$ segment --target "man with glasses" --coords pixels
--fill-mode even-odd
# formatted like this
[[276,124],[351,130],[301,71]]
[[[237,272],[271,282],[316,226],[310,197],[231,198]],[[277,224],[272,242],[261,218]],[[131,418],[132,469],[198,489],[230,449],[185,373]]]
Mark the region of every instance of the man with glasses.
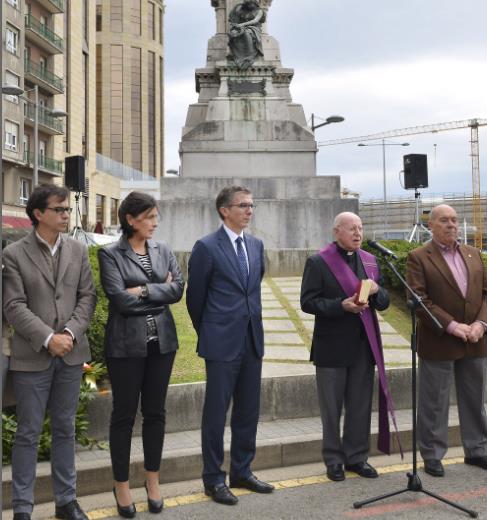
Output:
[[194,327],[198,335],[198,355],[205,359],[207,380],[202,426],[203,481],[206,494],[216,502],[233,506],[239,501],[226,485],[226,474],[221,468],[224,456],[223,439],[226,415],[232,398],[233,402],[231,422],[230,487],[246,488],[258,493],[271,493],[274,486],[258,480],[249,467],[255,456],[257,423],[259,416],[262,360],[264,352],[261,299],[261,281],[264,274],[264,253],[262,241],[244,232],[250,222],[254,208],[251,192],[246,187],[232,186],[223,189],[216,198],[216,209],[223,223],[219,230],[197,241],[190,257],[188,269],[187,307]]
[[36,187],[29,198],[26,209],[34,228],[28,236],[8,246],[3,253],[3,313],[14,330],[11,345],[10,369],[12,373],[18,423],[12,455],[12,502],[15,520],[30,520],[33,508],[38,439],[42,429],[46,408],[50,410],[52,443],[51,456],[51,469],[56,518],[71,520],[88,519],[76,500],[75,443],[74,421],[77,408],[83,363],[91,358],[85,333],[95,309],[96,294],[86,248],[80,243],[63,236],[69,222],[69,191],[63,187],[47,184]]

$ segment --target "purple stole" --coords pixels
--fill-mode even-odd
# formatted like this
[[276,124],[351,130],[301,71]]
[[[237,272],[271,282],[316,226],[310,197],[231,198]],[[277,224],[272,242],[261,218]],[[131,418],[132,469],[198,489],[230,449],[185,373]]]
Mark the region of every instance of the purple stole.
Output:
[[[384,363],[380,330],[376,314],[372,309],[368,308],[358,314],[362,322],[376,363],[379,379],[379,426],[378,449],[386,454],[390,454],[390,434],[388,416],[389,412],[395,428],[399,449],[403,457],[394,410],[393,401],[388,389],[387,380]],[[332,243],[321,250],[319,254],[337,280],[344,292],[349,297],[356,293],[359,281],[356,275],[344,260],[338,251],[336,244]],[[359,248],[358,252],[368,278],[377,282],[379,277],[379,271],[375,256]]]

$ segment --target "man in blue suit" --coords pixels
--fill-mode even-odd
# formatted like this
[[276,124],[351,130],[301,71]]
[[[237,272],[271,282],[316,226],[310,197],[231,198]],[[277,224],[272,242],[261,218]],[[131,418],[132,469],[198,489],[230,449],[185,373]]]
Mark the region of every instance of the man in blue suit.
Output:
[[243,232],[250,222],[254,207],[251,193],[246,187],[232,186],[223,189],[216,198],[216,208],[223,223],[219,230],[198,240],[194,246],[188,265],[187,307],[194,327],[198,335],[198,355],[205,359],[207,380],[202,422],[203,481],[206,494],[216,502],[234,506],[239,501],[225,484],[226,474],[221,468],[224,456],[223,439],[226,416],[232,397],[230,486],[246,488],[259,493],[271,493],[275,487],[257,479],[250,469],[256,448],[256,434],[259,415],[262,360],[264,349],[261,300],[261,281],[264,274],[263,242]]

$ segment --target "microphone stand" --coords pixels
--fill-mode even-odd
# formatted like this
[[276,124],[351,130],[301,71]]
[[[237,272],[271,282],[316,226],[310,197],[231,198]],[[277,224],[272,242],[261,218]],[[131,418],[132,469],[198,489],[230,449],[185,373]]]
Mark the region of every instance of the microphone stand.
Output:
[[408,480],[406,488],[391,492],[362,501],[353,503],[353,508],[358,509],[365,505],[410,491],[415,492],[421,492],[466,513],[472,518],[478,518],[478,513],[431,492],[423,487],[420,479],[417,473],[417,452],[416,411],[417,407],[416,402],[416,375],[417,353],[416,335],[417,325],[416,311],[420,307],[429,317],[433,322],[439,331],[443,330],[442,325],[423,303],[421,297],[419,297],[407,283],[392,263],[383,254],[383,259],[410,294],[411,298],[408,302],[408,306],[410,310],[412,327],[411,338],[412,368],[412,381],[411,385],[412,401],[412,446],[413,460],[412,473],[407,473]]

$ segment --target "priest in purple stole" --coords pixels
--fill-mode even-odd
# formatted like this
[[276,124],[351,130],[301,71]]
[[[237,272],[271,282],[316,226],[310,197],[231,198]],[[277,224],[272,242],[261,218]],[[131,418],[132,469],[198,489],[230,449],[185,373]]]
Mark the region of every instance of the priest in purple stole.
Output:
[[[382,285],[382,277],[375,257],[361,249],[363,235],[361,219],[353,213],[345,212],[336,216],[333,229],[335,242],[327,246],[323,250],[307,259],[302,280],[301,295],[301,307],[304,312],[316,315],[311,350],[311,360],[315,363],[318,395],[323,426],[323,443],[322,452],[328,478],[335,481],[345,480],[345,470],[354,472],[365,478],[376,478],[379,474],[368,462],[373,388],[375,364],[378,369],[380,383],[379,402],[380,407],[379,430],[379,449],[389,453],[388,407],[392,412],[392,402],[388,393],[376,310],[385,310],[389,305],[389,295]],[[357,289],[362,279],[373,279],[368,303],[364,305],[354,303]],[[340,419],[344,408],[343,436],[340,432]]]

